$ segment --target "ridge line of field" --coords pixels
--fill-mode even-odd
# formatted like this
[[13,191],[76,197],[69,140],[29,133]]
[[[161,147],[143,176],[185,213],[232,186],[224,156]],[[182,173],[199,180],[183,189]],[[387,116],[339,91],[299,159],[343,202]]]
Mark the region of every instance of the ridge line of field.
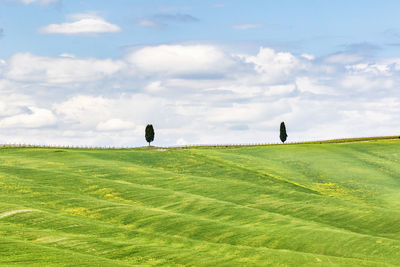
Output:
[[[118,206],[122,207],[126,206],[131,207],[140,207],[148,210],[153,211],[169,214],[174,214],[179,215],[183,217],[191,217],[197,220],[205,221],[218,224],[233,226],[233,228],[238,227],[238,228],[249,229],[247,226],[241,225],[233,225],[230,223],[222,222],[215,219],[204,218],[201,216],[199,216],[166,210],[165,209],[149,207],[145,205],[134,205],[127,203],[122,203],[100,198],[93,196],[84,196],[87,198],[92,199],[109,204],[113,206]],[[287,216],[306,223],[309,224],[310,222],[327,227],[327,229],[321,229],[322,232],[323,230],[330,231],[340,231],[345,233],[363,236],[368,236],[368,237],[385,239],[390,240],[395,242],[399,242],[399,240],[381,236],[363,233],[356,232],[345,228],[341,228],[328,224],[316,221],[311,220],[307,220],[290,215],[277,213],[272,211],[265,210],[252,207],[242,206],[250,209],[254,209],[286,217]],[[216,242],[208,241],[200,239],[193,239],[203,243],[204,241],[217,244],[222,242]],[[249,246],[255,248],[260,247],[269,248],[264,246]],[[61,217],[68,214],[60,213]],[[111,207],[100,208],[103,209],[109,209],[113,207]],[[92,218],[90,218],[94,221],[98,222],[100,221]],[[234,244],[223,242],[230,245],[235,246]],[[188,237],[179,235],[179,237],[186,238]],[[323,255],[331,256],[333,255],[327,254],[320,254]],[[295,251],[302,252],[304,251],[292,250]],[[68,194],[75,195],[69,192]],[[170,236],[176,236],[171,234],[170,234]],[[103,179],[102,177],[98,179]]]
[[397,136],[386,136],[366,137],[344,138],[310,141],[298,141],[282,143],[272,143],[240,144],[197,144],[181,146],[167,146],[163,147],[151,146],[140,146],[136,147],[124,146],[96,146],[84,145],[80,146],[66,145],[51,145],[29,144],[0,144],[0,148],[32,148],[55,149],[69,149],[92,150],[94,149],[99,150],[118,150],[141,149],[151,150],[178,149],[205,148],[230,148],[251,147],[268,146],[287,145],[310,144],[319,144],[340,143],[363,142],[368,141],[391,140],[399,140],[400,138],[397,134]]
[[[399,242],[399,240],[381,236],[363,233],[356,232],[351,230],[316,221],[299,218],[294,216],[256,208],[252,207],[243,206],[244,208],[253,209],[270,213],[280,216],[293,218],[293,219],[305,222],[305,223],[309,224],[310,222],[322,226],[320,230],[323,231],[325,230],[330,232],[333,231],[338,231],[349,234],[361,236],[371,237],[377,239],[377,238],[389,240],[393,242]],[[123,203],[115,202],[110,200],[94,197],[96,196],[87,196],[85,198],[94,199],[100,202],[104,202],[111,205],[115,207],[114,208],[119,206],[122,207],[126,206],[131,207],[141,207],[145,209],[168,214],[175,214],[179,215],[183,217],[192,217],[198,220],[206,221],[214,223],[232,226],[232,224],[230,223],[222,222],[214,219],[204,218],[200,216],[176,212],[171,211],[158,208],[149,207],[144,205],[134,205],[127,203]],[[206,242],[218,244],[222,242],[216,242],[208,241],[200,239],[196,239],[190,238],[192,240],[196,240],[200,242]],[[61,213],[56,209],[49,209],[52,211],[56,211],[59,215],[64,216],[72,216],[68,214]],[[235,227],[246,229],[250,229],[245,225],[233,225]],[[101,222],[104,223],[104,222],[91,217],[89,221]],[[97,209],[99,210],[106,209],[110,209],[114,207],[106,207],[102,208]],[[250,246],[248,247],[261,248],[259,247],[270,248],[263,246]],[[41,212],[51,213],[47,210],[41,210]],[[177,235],[181,238],[188,238],[188,237]],[[230,245],[235,246],[235,244],[223,242]],[[171,236],[177,236],[172,234],[165,234]],[[332,256],[329,254],[320,254],[323,255]],[[323,230],[323,226],[328,227]],[[302,252],[303,251],[293,250],[294,251]],[[105,225],[109,225],[109,223],[105,223]],[[75,195],[69,192],[68,194]],[[231,203],[234,205],[236,203]],[[260,230],[263,228],[259,228]],[[13,204],[17,205],[16,203]]]
[[[187,177],[205,179],[203,180],[219,181],[219,179],[214,178],[210,176],[192,175],[187,175],[175,172],[170,170],[160,169],[160,168],[144,166],[139,164],[129,163],[137,167],[142,167],[147,169],[150,170],[161,173],[166,173],[181,177]],[[237,184],[241,185],[253,186],[256,188],[264,188],[260,184],[252,182],[246,180],[236,179],[232,179],[228,177],[225,177],[233,184]],[[61,171],[40,170],[40,172],[50,173],[52,174],[56,173],[58,174],[62,174],[65,172]],[[36,168],[28,167],[22,167],[21,166],[17,167],[17,168],[25,170],[38,171]],[[70,177],[71,175],[77,178],[82,178],[82,176],[78,174],[69,173]],[[22,181],[26,180],[16,175],[12,175],[14,178]],[[109,179],[98,177],[94,177],[97,179],[102,179],[106,181],[113,181],[113,179]],[[6,172],[1,170],[1,166],[0,169],[0,173],[3,173],[8,175],[11,176],[10,174]],[[149,185],[147,186],[154,187],[153,185]],[[126,162],[124,161],[117,161],[120,162]],[[298,192],[301,193],[305,193],[303,192]],[[203,195],[198,195],[201,196]]]
[[395,179],[395,178],[391,172],[386,169],[386,168],[390,168],[390,165],[386,165],[384,169],[383,167],[385,166],[381,163],[372,161],[370,158],[363,158],[356,154],[361,154],[366,155],[369,157],[377,157],[386,162],[392,161],[384,157],[382,157],[376,154],[358,149],[352,148],[352,151],[348,152],[352,154],[353,158],[355,157],[360,161],[364,163],[369,166],[373,167],[373,169],[383,173],[390,177]]
[[[201,198],[209,199],[218,202],[226,203],[226,204],[239,207],[245,209],[255,210],[264,213],[266,212],[274,215],[280,217],[285,217],[300,221],[301,222],[311,224],[315,224],[321,227],[321,230],[333,231],[337,231],[363,236],[385,239],[397,242],[400,242],[400,240],[378,235],[374,235],[366,233],[357,232],[350,229],[340,227],[326,223],[309,219],[306,219],[289,214],[284,214],[274,211],[264,209],[252,206],[247,206],[239,204],[235,202],[209,197],[197,194],[191,193],[159,187],[149,186],[131,182],[123,181],[125,185],[126,184],[142,187],[149,189],[166,191],[173,192],[178,194],[194,196]],[[171,211],[173,212],[182,216],[188,216],[198,218],[225,223],[227,222],[222,221],[217,220],[219,219],[211,219],[206,217],[184,213]],[[160,208],[155,208],[158,210],[164,211],[170,214],[171,210]],[[118,180],[109,180],[102,178],[97,178],[99,179],[119,183]],[[232,225],[237,227],[248,227],[245,225]],[[153,208],[146,205],[137,205],[140,206],[147,207],[153,210]],[[231,225],[233,224],[229,223],[226,224]],[[115,201],[111,203],[116,203]],[[326,229],[323,228],[326,227]]]
[[[225,242],[217,242],[189,237],[164,233],[157,233],[161,236],[166,236],[166,237],[180,240],[180,239],[197,242],[198,243],[204,243],[209,244],[217,247],[224,246],[233,247],[238,249],[243,248],[254,250],[264,250],[278,252],[278,253],[287,252],[295,253],[313,256],[321,256],[329,258],[335,258],[347,260],[352,260],[370,263],[374,263],[385,264],[387,267],[387,262],[382,262],[375,259],[362,259],[362,255],[348,256],[340,256],[328,254],[295,250],[296,249],[284,248],[273,248],[265,246],[254,246],[237,244],[233,244]],[[105,257],[97,256],[97,254],[83,253],[77,251],[69,248],[61,248],[52,246],[48,246],[44,244],[39,244],[35,242],[28,240],[21,240],[13,238],[3,238],[4,239],[9,239],[14,240],[20,242],[28,242],[30,244],[42,247],[64,251],[66,250],[78,254],[89,257],[104,259],[115,261],[113,259]],[[94,237],[90,234],[86,234],[83,236],[91,237],[97,240],[102,240],[110,242],[110,240],[114,243],[125,244],[129,246],[133,244],[128,241],[114,241],[111,237],[105,238]],[[45,232],[49,232],[64,233],[62,230],[56,229],[40,229],[38,230]],[[140,230],[134,228],[134,232],[144,233],[148,235],[153,233],[142,229]],[[102,221],[101,220],[100,224],[110,228],[114,228],[114,227]],[[69,236],[80,236],[81,234],[70,233],[65,233]],[[133,230],[123,226],[118,228],[125,230],[131,231]],[[25,228],[29,229],[37,229],[39,228],[37,228],[30,226]],[[58,216],[66,216],[62,214]],[[89,218],[84,218],[90,221]],[[119,263],[121,261],[115,260]],[[390,262],[390,266],[396,266],[392,265]]]
[[228,164],[233,167],[243,170],[247,172],[253,173],[257,175],[263,176],[271,179],[274,180],[288,184],[295,188],[300,188],[302,192],[306,193],[310,193],[314,194],[321,195],[321,193],[305,186],[291,181],[283,177],[271,174],[265,171],[253,170],[250,169],[242,165],[238,164],[236,164],[228,160],[217,158],[215,157],[202,154],[200,155],[197,153],[192,151],[191,153],[195,153],[198,156],[204,157],[212,160],[213,161],[217,161],[223,163],[224,165]]
[[[293,215],[294,214],[286,214],[275,211],[268,210],[264,209],[258,209],[264,211],[274,214],[276,214],[282,216],[288,216],[297,220],[300,220],[308,223],[312,222],[316,224],[322,225],[336,229],[338,229],[346,231],[353,233],[358,234],[368,235],[376,238],[386,238],[392,240],[398,240],[396,239],[390,238],[386,236],[377,235],[373,235],[368,233],[361,233],[350,229],[344,228],[329,224],[330,223],[322,222],[310,219],[305,219],[301,217]],[[236,204],[238,203],[230,202]],[[165,170],[160,170],[163,171]]]
[[[302,185],[294,183],[282,177],[277,176],[263,171],[251,170],[243,166],[238,165],[226,160],[218,159],[213,157],[202,155],[196,154],[198,153],[192,151],[191,153],[195,153],[196,156],[205,158],[225,164],[225,163],[229,163],[229,165],[236,168],[240,170],[244,170],[255,174],[258,176],[269,178],[269,181],[277,181],[286,184],[290,185],[292,187],[301,189],[298,193],[312,193],[316,195],[321,195],[321,193]],[[191,175],[186,175],[172,170],[168,170],[157,167],[153,167],[125,161],[123,160],[117,160],[113,159],[113,161],[123,162],[124,163],[128,163],[135,166],[148,169],[154,171],[162,172],[180,176],[200,177],[201,179],[219,180],[211,176]],[[262,187],[263,185],[248,180],[236,179],[226,176],[224,178],[235,183],[240,183],[247,184],[258,187]],[[84,153],[87,155],[93,157],[90,153]],[[98,158],[95,159],[99,160]]]
[[[211,176],[204,176],[188,174],[184,174],[176,172],[172,170],[162,169],[163,168],[154,167],[143,165],[136,163],[123,160],[115,159],[107,159],[107,160],[94,157],[93,156],[93,155],[89,153],[85,153],[85,155],[89,157],[98,161],[112,161],[124,163],[145,169],[150,170],[154,172],[166,173],[181,177],[185,177],[200,178],[214,181],[219,179],[215,178]],[[233,183],[247,185],[251,185],[257,187],[261,187],[262,185],[252,182],[247,180],[235,179],[228,177],[224,177]],[[33,170],[37,171],[37,168],[29,167],[23,167],[19,166],[19,168],[27,170]],[[61,169],[60,171],[51,171],[51,173],[65,174],[64,173]],[[75,174],[69,173],[69,175],[73,175],[76,177],[80,177],[79,175]],[[49,170],[40,170],[43,172],[49,172]],[[25,157],[21,157],[19,158],[25,159]],[[3,172],[7,175],[9,173]],[[0,171],[1,173],[1,168]],[[95,177],[98,178],[100,177]]]
[[[275,211],[268,210],[239,204],[236,202],[228,201],[192,193],[189,193],[177,190],[167,189],[161,187],[149,186],[136,183],[127,182],[133,184],[138,185],[152,189],[166,190],[183,194],[195,195],[201,198],[205,198],[227,203],[236,206],[243,208],[256,210],[261,212],[265,212],[273,214],[276,216],[281,216],[285,218],[291,218],[308,224],[311,223],[322,226],[335,229],[342,231],[351,233],[364,235],[368,235],[364,233],[355,232],[349,229],[339,227],[322,222],[317,221],[303,218],[296,216],[292,214],[285,214]],[[124,205],[127,203],[121,203],[107,200],[99,198],[94,196],[89,197],[98,200],[107,201],[107,203],[111,203]],[[168,213],[172,213],[179,214],[182,216],[186,216],[186,213],[173,212],[168,210],[162,209],[158,210]],[[102,178],[97,176],[96,179],[100,179],[104,181],[118,183],[116,180]],[[190,216],[201,218],[201,219],[215,221],[214,219],[205,218],[201,216],[189,215]],[[136,205],[138,206],[145,207],[151,210],[157,210],[157,209],[149,206],[143,205]],[[158,171],[163,172],[171,172],[165,170],[157,169]],[[75,177],[81,178],[81,175],[74,174]],[[195,176],[202,178],[209,179],[209,177]],[[384,238],[388,238],[379,236],[369,235],[375,237]],[[260,185],[252,183],[248,183],[259,187]],[[51,188],[57,188],[50,186],[45,186]],[[19,176],[17,179],[22,180]],[[235,182],[238,180],[232,180]],[[393,240],[398,240],[394,239],[390,239]],[[279,200],[279,198],[276,199]]]
[[[112,200],[101,198],[91,195],[86,195],[85,198],[90,199],[94,199],[99,202],[104,202],[110,205],[102,208],[95,209],[98,210],[104,210],[116,208],[121,207],[130,207],[141,208],[145,210],[156,212],[163,214],[174,215],[179,216],[183,218],[193,219],[195,221],[202,221],[219,225],[225,225],[230,227],[234,229],[236,228],[240,228],[248,230],[252,229],[247,225],[235,225],[231,223],[196,215],[178,212],[173,211],[141,204],[124,203],[118,202]],[[303,222],[308,223],[308,221],[300,218],[293,217],[289,215],[284,215],[251,207],[242,206],[244,208],[253,209],[270,213],[285,217],[290,217]],[[358,235],[357,233],[334,227],[335,226],[326,225],[316,222],[312,222],[316,224],[316,225],[321,224],[325,226],[328,226],[326,230],[321,227],[321,231],[325,230],[327,231],[332,230],[328,228],[335,228],[340,231],[347,232]],[[89,218],[94,221],[98,222],[97,218]],[[50,214],[48,211],[40,210],[35,210],[41,212],[46,212]],[[70,194],[73,195],[78,195],[69,192],[64,195]],[[64,213],[59,213],[62,215],[69,215]],[[209,241],[209,242],[218,244],[218,242],[213,242]],[[369,235],[372,237],[377,238],[376,236]],[[255,228],[260,230],[263,228]],[[230,243],[225,243],[228,244],[235,245]],[[234,205],[234,203],[228,202]],[[194,239],[200,241],[200,239]],[[255,245],[250,247],[256,247]],[[12,203],[15,205],[17,203]],[[57,209],[54,211],[58,211]]]
[[[251,208],[265,212],[267,212],[281,216],[285,217],[289,217],[297,220],[309,223],[311,222],[316,224],[319,225],[327,226],[329,228],[337,229],[343,231],[351,233],[369,236],[377,238],[382,238],[389,239],[394,241],[398,241],[399,240],[383,236],[377,235],[373,235],[365,233],[356,232],[350,229],[338,227],[324,222],[321,222],[309,219],[305,219],[297,216],[295,216],[292,214],[284,214],[279,212],[263,209],[252,207],[241,205],[234,202],[228,201],[226,202],[243,207]],[[107,201],[107,203],[123,204],[124,203],[120,203],[111,201]],[[102,179],[108,181],[115,181],[113,180],[106,179],[98,177],[95,179]],[[105,199],[100,199],[96,197],[91,197],[95,199],[106,201]],[[212,219],[209,219],[201,217],[198,218],[202,218],[205,220],[210,220],[216,222]],[[183,213],[178,213],[174,212],[177,214],[182,214],[180,215],[185,216],[185,214]],[[167,212],[174,213],[167,210],[159,209]],[[156,169],[162,172],[166,171],[164,170]],[[79,175],[74,175],[74,176],[78,177],[82,177]],[[152,207],[148,207],[151,211]],[[140,205],[143,207],[147,207],[147,206]],[[197,216],[191,215],[189,215],[195,217]],[[200,177],[204,177],[202,176],[197,176]],[[18,179],[22,179],[20,178],[18,177]],[[197,196],[201,196],[203,195],[199,195]],[[30,169],[32,168],[27,168]]]
[[[356,232],[345,228],[341,228],[336,226],[321,222],[312,220],[308,220],[303,218],[297,217],[290,214],[285,214],[256,207],[242,205],[235,202],[220,199],[182,191],[178,190],[174,190],[166,188],[151,186],[125,181],[122,181],[126,184],[138,187],[142,187],[147,189],[164,191],[173,192],[179,194],[193,196],[210,200],[223,203],[244,209],[254,210],[263,213],[269,213],[275,216],[292,219],[308,224],[312,224],[319,225],[323,231],[325,226],[327,231],[340,231],[358,235],[374,237],[375,238],[382,238],[394,241],[400,241],[400,240],[395,239]],[[185,216],[197,217],[202,219],[221,222],[217,219],[212,219],[202,216],[178,212],[172,212],[180,215]],[[112,182],[119,183],[119,180],[109,180],[102,178],[97,179],[106,180]],[[168,213],[170,212],[168,209],[156,208]],[[137,205],[140,206],[147,207],[151,209],[153,208],[146,205]],[[247,227],[244,225],[237,225],[240,227]],[[232,225],[229,222],[228,225]],[[116,203],[115,201],[111,203]]]
[[[346,138],[330,139],[326,140],[306,141],[293,142],[279,143],[271,143],[249,144],[225,144],[227,145],[221,144],[207,144],[203,145],[201,144],[197,145],[177,146],[170,146],[165,148],[172,149],[179,149],[202,148],[230,148],[253,147],[267,146],[288,145],[311,144],[322,144],[339,143],[343,143],[362,142],[369,141],[392,140],[399,140],[400,136],[378,136],[374,137],[364,137]],[[141,148],[146,148],[145,146]]]
[[[50,251],[0,239],[0,259],[21,263],[76,263],[90,264],[91,260],[75,254],[67,255],[70,250],[135,264],[173,264],[216,266],[220,264],[233,265],[246,263],[250,265],[287,264],[293,266],[321,265],[326,266],[381,266],[396,265],[400,258],[400,226],[396,224],[400,219],[400,197],[398,193],[400,183],[392,181],[390,177],[400,178],[400,141],[384,140],[361,143],[262,147],[229,149],[167,150],[160,151],[142,150],[97,151],[93,150],[20,149],[0,150],[0,214],[29,207],[45,211],[42,213],[22,213],[0,219],[0,235],[22,241],[26,240],[65,249],[65,253]],[[284,183],[271,181],[257,171],[274,174],[318,191],[324,195],[306,193]],[[369,152],[381,154],[387,159],[379,158]],[[369,165],[363,159],[381,165]],[[386,168],[388,174],[377,169]],[[223,160],[214,163],[214,158]]]
[[[193,240],[199,242],[204,242],[217,245],[222,244],[235,247],[239,246],[259,249],[264,249],[284,251],[291,251],[299,253],[322,255],[329,257],[345,258],[361,260],[360,258],[354,257],[347,257],[337,256],[329,254],[320,253],[316,253],[304,251],[300,251],[293,249],[287,248],[283,249],[272,248],[264,246],[257,246],[241,245],[233,244],[225,242],[215,242],[199,239],[178,235],[163,233],[158,233],[169,237],[181,239]],[[96,221],[96,223],[91,219],[85,218],[90,224],[92,223],[104,225],[110,228],[113,228],[113,226],[106,222],[94,220]],[[58,216],[64,216],[71,217],[75,219],[74,216],[57,212]],[[151,235],[151,231],[139,230],[135,229],[134,231],[146,233]],[[62,228],[57,230],[53,229],[44,229],[46,230],[50,230],[59,232],[63,233]],[[121,226],[121,229],[126,229],[127,231],[129,227]],[[38,229],[40,228],[34,227],[29,227],[27,228]],[[44,211],[45,212],[52,215],[52,216],[57,215]],[[377,262],[369,259],[366,261]],[[382,239],[388,239],[387,237]],[[104,201],[107,202],[109,201]],[[88,254],[91,255],[93,254]]]
[[[219,181],[220,179],[215,178],[212,176],[206,176],[189,174],[185,174],[166,169],[144,165],[123,160],[113,159],[108,159],[106,160],[94,157],[90,157],[100,161],[113,161],[125,163],[138,167],[152,171],[152,172],[165,173],[180,177],[200,178],[201,179],[213,181]],[[254,186],[255,188],[259,188],[266,189],[263,185],[246,180],[238,179],[233,179],[229,177],[224,177],[224,179],[228,179],[232,184],[237,184],[241,185]],[[373,209],[387,210],[391,209],[383,207],[377,206]],[[96,179],[102,179],[110,181],[114,179],[107,179],[100,177],[96,177]],[[154,185],[150,185],[134,183],[135,184],[146,186],[155,187]],[[319,196],[327,196],[322,194],[318,191],[315,192],[319,193],[314,195]],[[361,203],[357,203],[365,206],[370,207],[369,204]],[[91,153],[85,153],[85,155],[91,156]],[[260,175],[265,176],[262,170]],[[298,192],[297,193],[303,194],[306,192]],[[206,197],[202,195],[194,194],[199,196]],[[231,203],[237,204],[238,203],[227,201]],[[274,198],[278,200],[278,197],[274,196]],[[187,193],[188,192],[178,191],[179,192]],[[270,175],[270,174],[266,172],[266,175]],[[237,164],[232,164],[233,167]],[[258,173],[257,171],[250,171]],[[245,166],[244,169],[248,169]],[[80,175],[75,175],[78,177]],[[231,161],[226,160],[229,162]],[[158,187],[161,188],[163,187]],[[220,200],[223,201],[225,200]]]
[[[49,246],[48,246],[27,240],[21,240],[13,238],[7,237],[0,237],[0,241],[2,239],[7,241],[8,240],[12,241],[12,242],[25,244],[27,243],[31,246],[35,247],[44,248],[50,250],[57,251],[61,251],[64,253],[71,253],[75,254],[80,255],[83,257],[91,258],[95,258],[98,260],[106,261],[108,265],[109,264],[114,264],[116,263],[121,266],[132,266],[131,264],[112,259],[99,256],[95,256],[91,254],[83,253],[74,250],[68,249],[60,248]],[[12,262],[9,264],[13,264]]]

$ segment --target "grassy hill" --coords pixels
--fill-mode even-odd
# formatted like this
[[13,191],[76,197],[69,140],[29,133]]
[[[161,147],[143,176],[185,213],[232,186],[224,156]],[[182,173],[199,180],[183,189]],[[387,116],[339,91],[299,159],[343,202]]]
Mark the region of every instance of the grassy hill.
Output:
[[263,265],[288,266],[398,266],[400,259],[400,140],[380,140],[365,142],[309,144],[220,148],[104,150],[41,148],[0,148],[0,266],[47,266],[141,266],[161,265],[178,266],[246,266]]

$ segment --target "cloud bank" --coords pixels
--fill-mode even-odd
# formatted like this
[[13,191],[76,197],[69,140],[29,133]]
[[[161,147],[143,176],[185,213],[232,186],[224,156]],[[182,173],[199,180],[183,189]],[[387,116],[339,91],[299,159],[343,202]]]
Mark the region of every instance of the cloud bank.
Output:
[[119,59],[82,58],[66,53],[57,57],[44,57],[28,53],[18,53],[0,61],[0,139],[5,143],[30,143],[76,145],[101,145],[132,146],[145,145],[144,130],[146,124],[151,123],[155,126],[156,136],[155,145],[235,143],[256,143],[279,142],[279,123],[285,121],[290,141],[297,141],[346,137],[382,135],[392,135],[399,132],[400,106],[398,87],[400,80],[400,58],[373,59],[364,54],[358,54],[347,51],[318,58],[309,54],[296,55],[289,52],[263,47],[253,53],[236,53],[228,48],[209,44],[195,45],[171,44],[167,45],[136,47]]

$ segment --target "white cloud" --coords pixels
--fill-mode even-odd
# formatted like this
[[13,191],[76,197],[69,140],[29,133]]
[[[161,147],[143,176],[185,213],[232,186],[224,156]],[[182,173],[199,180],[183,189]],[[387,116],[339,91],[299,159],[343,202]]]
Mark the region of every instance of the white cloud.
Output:
[[351,71],[353,73],[366,73],[378,75],[382,74],[385,75],[389,75],[390,73],[390,65],[382,64],[377,64],[359,63],[361,64],[349,65],[345,66],[347,70]]
[[266,96],[272,96],[283,95],[291,93],[296,89],[296,85],[294,84],[285,84],[283,85],[273,85],[268,87],[264,94]]
[[98,80],[105,77],[113,75],[120,71],[124,66],[124,62],[107,59],[83,58],[66,57],[65,54],[59,57],[44,57],[38,56],[28,53],[19,53],[12,56],[8,61],[5,75],[8,79],[24,82],[36,82],[57,84],[83,82]]
[[314,60],[315,58],[315,56],[311,54],[304,53],[300,55],[302,56],[300,57],[302,57],[308,60]]
[[304,77],[299,77],[297,78],[296,79],[296,85],[299,91],[302,92],[308,92],[316,94],[327,94],[334,95],[336,91],[332,88],[328,86],[321,84],[321,82],[318,78]]
[[210,109],[207,115],[207,120],[211,122],[226,122],[224,123],[231,122],[245,122],[250,123],[254,121],[260,120],[264,110],[268,108],[264,105],[259,103],[243,104],[235,103],[229,107],[219,107]]
[[55,124],[57,120],[56,116],[50,110],[34,107],[28,107],[28,112],[4,118],[0,120],[0,127],[5,128],[39,128],[47,126],[51,126]]
[[143,89],[146,91],[156,93],[164,91],[165,91],[168,89],[163,86],[161,81],[155,81],[150,83]]
[[292,76],[294,71],[296,71],[305,67],[301,60],[295,56],[290,53],[284,52],[277,52],[270,48],[261,48],[256,56],[242,56],[243,59],[248,63],[254,64],[254,69],[258,72],[265,82],[269,82],[276,83],[287,78]]
[[47,26],[40,28],[38,32],[45,34],[56,34],[77,35],[81,35],[107,33],[113,33],[120,32],[121,28],[117,25],[109,23],[104,19],[96,15],[88,14],[75,14],[69,17],[73,20],[71,22],[67,22],[60,24],[51,24]]
[[212,45],[191,45],[178,44],[141,47],[117,59],[83,58],[69,54],[62,54],[56,57],[44,57],[26,53],[18,53],[2,61],[0,68],[0,129],[0,138],[13,142],[21,142],[93,145],[145,145],[144,126],[151,122],[156,128],[156,145],[211,143],[254,143],[279,141],[279,125],[282,120],[286,122],[290,141],[320,139],[328,139],[337,137],[393,134],[400,131],[400,127],[392,121],[400,121],[400,97],[398,93],[400,60],[395,58],[372,60],[357,55],[357,62],[351,64],[347,59],[330,61],[323,57],[316,60],[309,56],[299,55],[263,47],[253,53],[239,55],[228,48]]
[[352,64],[357,63],[363,60],[363,55],[353,54],[339,53],[341,54],[336,54],[328,57],[328,58],[325,59],[326,62],[332,64],[332,63],[341,64]]
[[66,53],[62,53],[58,56],[66,58],[76,58],[76,56],[72,54]]
[[95,97],[83,95],[78,95],[58,104],[54,104],[53,108],[56,112],[63,120],[65,122],[72,125],[78,125],[75,127],[79,128],[84,129],[97,126],[97,124],[105,119],[112,117],[113,104],[111,100],[100,96],[99,97]]
[[116,131],[129,130],[134,128],[135,126],[132,122],[126,121],[119,119],[111,119],[103,122],[101,122],[97,125],[96,129],[100,131]]
[[[104,131],[119,127],[122,129],[126,126],[133,127],[133,120],[135,125],[142,125],[146,123],[148,118],[150,120],[158,119],[154,111],[165,104],[162,99],[142,94],[125,94],[117,97],[91,96],[89,95],[78,95],[71,98],[60,103],[54,104],[53,108],[58,116],[62,118],[63,121],[77,129],[95,129]],[[120,126],[124,123],[124,127]]]
[[217,47],[209,45],[159,45],[161,46],[145,47],[140,49],[132,53],[128,56],[128,61],[132,64],[139,70],[144,73],[149,74],[174,75],[196,75],[217,74],[226,73],[227,69],[234,64],[233,60],[220,49]]
[[400,71],[400,58],[387,58],[385,59],[379,60],[378,64],[383,65],[389,66],[393,68],[397,71]]
[[232,25],[233,29],[240,30],[245,30],[257,28],[259,28],[262,26],[259,24],[238,24],[236,25]]
[[392,79],[386,77],[386,75],[376,77],[372,77],[368,75],[362,74],[348,74],[343,77],[340,81],[340,86],[343,88],[355,93],[355,92],[359,93],[364,92],[364,93],[371,92],[381,92],[387,90],[394,89],[396,84]]

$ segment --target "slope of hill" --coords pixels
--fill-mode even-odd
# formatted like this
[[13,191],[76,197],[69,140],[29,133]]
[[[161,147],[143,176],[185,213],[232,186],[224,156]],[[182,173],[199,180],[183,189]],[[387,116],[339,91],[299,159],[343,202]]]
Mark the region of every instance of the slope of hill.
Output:
[[0,153],[0,266],[33,266],[136,266],[140,265],[201,266],[269,265],[286,266],[397,266],[400,260],[400,141],[394,140],[346,143],[243,147],[228,148],[102,150],[33,148],[1,148]]

